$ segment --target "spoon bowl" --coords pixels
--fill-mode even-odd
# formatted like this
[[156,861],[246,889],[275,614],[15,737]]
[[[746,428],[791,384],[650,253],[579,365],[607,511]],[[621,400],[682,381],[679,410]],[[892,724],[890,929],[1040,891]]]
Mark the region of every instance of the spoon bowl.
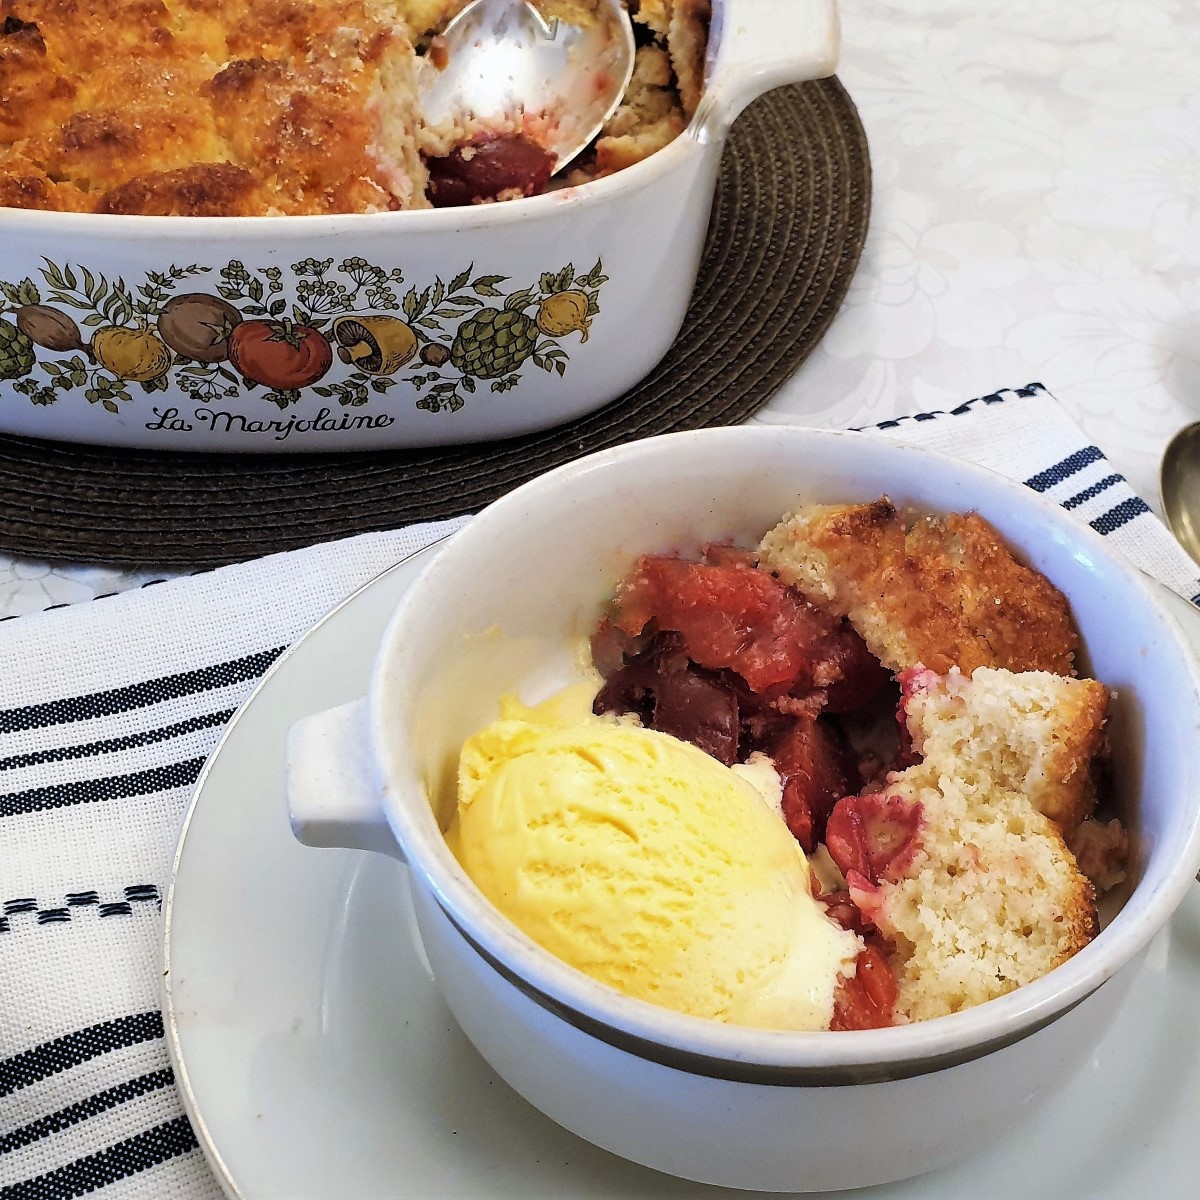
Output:
[[1175,434],[1166,447],[1160,467],[1160,498],[1165,518],[1173,534],[1193,559],[1200,563],[1200,422],[1187,425]]
[[443,31],[435,52],[426,58],[418,83],[423,120],[429,125],[524,121],[533,131],[528,136],[554,158],[553,173],[559,172],[593,140],[620,103],[632,75],[636,47],[630,17],[618,0],[604,0],[588,22],[576,25],[561,18],[547,19],[527,0],[474,0]]

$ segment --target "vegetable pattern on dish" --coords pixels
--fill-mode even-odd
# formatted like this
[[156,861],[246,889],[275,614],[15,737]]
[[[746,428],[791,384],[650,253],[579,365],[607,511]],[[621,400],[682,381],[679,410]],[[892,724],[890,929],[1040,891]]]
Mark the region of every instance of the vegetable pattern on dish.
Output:
[[235,259],[219,270],[208,291],[197,288],[211,267],[171,265],[165,272],[150,272],[137,287],[77,265],[45,261],[40,280],[0,281],[0,377],[36,405],[50,405],[71,391],[115,414],[134,399],[134,385],[147,394],[167,390],[171,383],[196,402],[235,398],[255,392],[282,410],[298,402],[306,389],[346,407],[361,407],[399,385],[407,385],[418,408],[433,413],[460,411],[486,381],[492,394],[517,388],[528,364],[562,378],[570,357],[561,342],[576,332],[586,342],[606,276],[600,261],[582,274],[572,264],[542,273],[534,284],[506,292],[507,275],[476,273],[472,263],[445,283],[439,276],[428,286],[407,285],[401,268],[386,269],[354,256],[334,266],[334,259],[305,259],[290,266],[252,269]]

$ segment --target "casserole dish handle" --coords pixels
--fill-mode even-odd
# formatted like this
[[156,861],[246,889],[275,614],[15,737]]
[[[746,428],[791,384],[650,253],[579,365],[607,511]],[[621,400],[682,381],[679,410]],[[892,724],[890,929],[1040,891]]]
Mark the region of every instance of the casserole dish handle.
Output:
[[831,76],[836,67],[840,42],[840,30],[835,0],[716,0],[709,45],[716,47],[715,61],[710,58],[705,90],[688,131],[700,141],[723,134],[746,106],[759,95],[778,86]]
[[384,813],[383,792],[373,774],[367,736],[366,701],[361,698],[344,705],[301,719],[288,730],[285,754],[285,787],[289,819],[294,836],[304,845],[321,848],[337,847],[370,850],[404,861],[404,857]]

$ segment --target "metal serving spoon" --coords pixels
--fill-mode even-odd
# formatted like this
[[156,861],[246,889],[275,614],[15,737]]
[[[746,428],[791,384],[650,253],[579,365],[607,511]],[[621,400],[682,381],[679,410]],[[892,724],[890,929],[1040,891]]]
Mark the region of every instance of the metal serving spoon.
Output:
[[576,26],[558,18],[547,22],[528,0],[473,0],[444,30],[423,63],[418,83],[422,115],[427,126],[470,117],[483,122],[522,113],[538,122],[532,138],[555,158],[554,173],[562,169],[594,139],[621,101],[632,74],[636,46],[629,16],[618,0],[603,0],[589,24]]
[[1163,456],[1160,468],[1160,498],[1165,518],[1174,535],[1191,556],[1200,564],[1200,423],[1193,423],[1180,430],[1169,442]]

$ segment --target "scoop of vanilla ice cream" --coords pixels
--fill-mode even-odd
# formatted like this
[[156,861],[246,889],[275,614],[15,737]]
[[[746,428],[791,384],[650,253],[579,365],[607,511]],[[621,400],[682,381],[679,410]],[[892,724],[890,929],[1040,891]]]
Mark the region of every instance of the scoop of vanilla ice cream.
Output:
[[860,941],[831,921],[811,896],[807,859],[781,819],[748,780],[688,743],[623,721],[592,716],[590,688],[579,686],[533,709],[506,697],[499,719],[469,738],[460,755],[458,810],[447,839],[466,871],[489,900],[531,938],[574,967],[633,996],[693,1015],[756,1027],[815,1030],[829,1027],[838,979],[853,974]]

